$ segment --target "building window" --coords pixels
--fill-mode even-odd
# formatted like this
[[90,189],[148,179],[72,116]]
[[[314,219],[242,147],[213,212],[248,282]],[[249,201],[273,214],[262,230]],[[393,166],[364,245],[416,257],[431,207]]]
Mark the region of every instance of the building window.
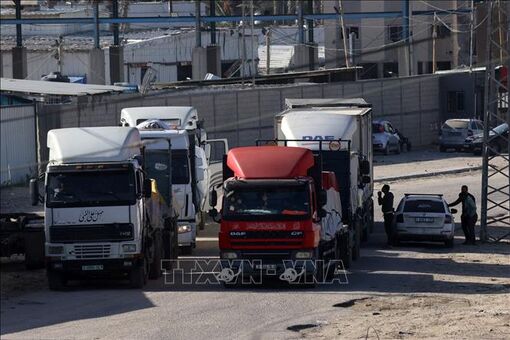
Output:
[[402,26],[389,26],[388,29],[388,35],[389,41],[394,42],[400,41],[402,38]]
[[464,104],[464,92],[462,91],[449,91],[447,94],[447,110],[450,114],[451,113],[463,112],[465,107]]
[[363,67],[362,71],[360,73],[360,78],[363,79],[373,79],[378,78],[378,64],[376,63],[363,63],[358,65]]
[[[436,26],[436,30],[437,38],[440,39],[449,37],[451,33],[449,29],[443,25],[441,24],[437,25]],[[434,28],[432,27],[431,35],[433,35],[433,30]]]
[[192,77],[192,67],[191,63],[182,63],[182,62],[177,64],[177,81],[182,81],[193,78]]
[[[359,27],[353,26],[349,27],[346,27],[346,33],[348,37],[349,37],[351,33],[354,33],[355,37],[355,39],[359,39]],[[341,31],[340,29],[340,36],[342,40],[343,38],[342,29]]]
[[398,77],[398,63],[384,63],[383,66],[383,77],[386,78],[394,77]]

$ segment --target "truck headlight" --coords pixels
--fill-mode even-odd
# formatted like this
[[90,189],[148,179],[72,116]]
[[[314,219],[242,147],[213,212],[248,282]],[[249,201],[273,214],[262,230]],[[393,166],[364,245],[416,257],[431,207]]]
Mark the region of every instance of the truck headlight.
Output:
[[191,226],[187,225],[180,225],[182,226],[178,226],[178,233],[183,233],[190,232],[192,230]]
[[298,259],[308,259],[313,257],[313,255],[312,251],[300,251],[295,253],[295,258]]
[[48,255],[60,255],[64,253],[64,247],[62,246],[48,246]]
[[223,259],[235,259],[237,258],[237,254],[234,252],[225,252],[221,254]]
[[122,251],[125,253],[132,253],[136,252],[136,244],[123,244],[122,247]]

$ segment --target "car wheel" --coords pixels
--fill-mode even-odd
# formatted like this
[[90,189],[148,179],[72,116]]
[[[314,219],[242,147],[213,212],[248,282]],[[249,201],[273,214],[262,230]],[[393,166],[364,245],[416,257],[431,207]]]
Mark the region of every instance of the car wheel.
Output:
[[400,154],[401,152],[401,144],[399,143],[397,143],[396,154]]
[[183,255],[192,255],[192,252],[193,248],[190,244],[190,246],[184,246],[180,247],[180,254]]
[[387,143],[385,149],[384,148],[384,153],[385,155],[389,155],[390,153],[390,148],[389,143]]
[[453,248],[454,244],[454,240],[453,238],[445,241],[445,246],[448,248]]

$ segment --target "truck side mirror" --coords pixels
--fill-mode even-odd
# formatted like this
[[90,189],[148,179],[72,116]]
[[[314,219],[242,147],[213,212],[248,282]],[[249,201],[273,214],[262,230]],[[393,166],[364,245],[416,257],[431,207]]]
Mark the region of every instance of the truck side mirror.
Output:
[[321,207],[327,204],[327,192],[325,190],[321,190],[319,193],[319,199],[318,203],[319,207]]
[[[209,198],[209,205],[214,208],[217,204],[217,193],[215,189],[213,187],[210,191]],[[217,214],[217,211],[216,212]]]
[[367,160],[362,160],[360,163],[360,171],[362,175],[369,175],[370,173],[370,162]]
[[146,198],[150,198],[152,194],[152,183],[151,179],[144,179],[143,186],[143,196]]
[[363,184],[367,184],[371,183],[371,177],[366,175],[362,177],[362,182]]
[[33,178],[29,180],[29,187],[30,195],[31,205],[34,206],[38,205],[39,201],[39,196],[40,198],[39,191],[39,185],[37,179]]

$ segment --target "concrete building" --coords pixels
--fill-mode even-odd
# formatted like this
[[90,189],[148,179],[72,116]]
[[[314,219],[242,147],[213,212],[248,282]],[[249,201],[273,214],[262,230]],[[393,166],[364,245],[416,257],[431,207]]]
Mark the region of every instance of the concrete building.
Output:
[[[345,20],[346,34],[353,33],[354,38],[353,63],[358,66],[364,66],[365,70],[361,73],[362,78],[379,78],[400,75],[432,73],[434,15],[416,15],[410,17],[411,46],[409,58],[405,47],[399,42],[402,38],[402,18],[387,19],[389,18]],[[437,70],[445,70],[469,64],[470,36],[470,13],[456,14],[443,11],[458,9],[470,10],[470,2],[455,0],[436,1],[409,1],[410,12],[417,11],[429,11],[442,13],[436,21],[436,29],[437,35],[435,51]],[[326,65],[331,68],[345,65],[340,22],[328,20],[325,24]],[[344,13],[369,12],[401,12],[403,1],[363,1],[343,0]],[[334,13],[339,1],[324,1],[324,12],[329,13]]]
[[[125,82],[140,84],[147,71],[153,74],[153,81],[160,82],[171,82],[192,78],[192,52],[195,45],[195,32],[189,28],[181,30],[164,30],[142,31],[125,33],[123,41],[123,78]],[[39,80],[42,76],[58,70],[65,75],[73,77],[83,77],[88,80],[100,78],[100,84],[110,84],[110,67],[108,46],[112,44],[112,36],[101,36],[101,46],[104,51],[104,74],[90,64],[90,52],[94,45],[93,37],[85,35],[64,36],[60,55],[56,46],[57,36],[29,36],[24,39],[24,44],[27,49],[27,74],[26,79]],[[252,40],[248,29],[246,33],[245,45],[242,38],[237,30],[218,30],[216,34],[217,45],[220,51],[222,73],[218,76],[241,75],[241,60],[245,54],[244,74],[248,76],[257,71],[258,63],[258,37]],[[15,45],[15,36],[1,36],[0,60],[2,77],[13,78],[12,55],[12,49]],[[202,46],[210,45],[210,32],[202,32]],[[246,52],[242,53],[245,46]]]

